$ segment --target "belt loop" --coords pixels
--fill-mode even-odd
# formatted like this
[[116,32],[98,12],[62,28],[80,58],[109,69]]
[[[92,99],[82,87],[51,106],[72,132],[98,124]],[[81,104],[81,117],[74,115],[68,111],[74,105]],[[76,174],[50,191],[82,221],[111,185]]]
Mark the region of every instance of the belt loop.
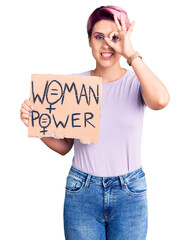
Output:
[[90,180],[91,176],[92,175],[88,174],[85,182],[85,187],[86,189],[89,185]]
[[121,176],[123,175],[119,176],[122,190],[124,190],[126,184],[125,184],[123,176]]

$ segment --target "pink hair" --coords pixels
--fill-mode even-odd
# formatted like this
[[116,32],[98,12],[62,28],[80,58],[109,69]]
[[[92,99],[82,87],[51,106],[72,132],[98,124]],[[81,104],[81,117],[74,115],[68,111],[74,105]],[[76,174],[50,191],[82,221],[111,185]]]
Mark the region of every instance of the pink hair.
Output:
[[116,6],[111,5],[107,6],[102,6],[98,8],[93,11],[88,19],[87,24],[87,33],[91,40],[91,37],[92,31],[95,24],[97,22],[103,19],[109,20],[113,20],[114,22],[114,18],[113,14],[117,14],[116,15],[118,19],[120,24],[121,24],[119,16],[120,16],[121,13],[123,15],[127,30],[128,30],[130,26],[130,22],[127,15],[126,11],[125,11],[121,8]]

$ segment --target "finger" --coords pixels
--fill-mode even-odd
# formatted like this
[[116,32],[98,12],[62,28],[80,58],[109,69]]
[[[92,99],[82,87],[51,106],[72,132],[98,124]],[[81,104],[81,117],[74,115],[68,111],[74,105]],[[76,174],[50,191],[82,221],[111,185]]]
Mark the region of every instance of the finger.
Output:
[[111,32],[109,36],[110,36],[111,41],[113,36],[117,36],[118,38],[119,33],[116,31],[112,31],[114,32]]
[[21,119],[24,120],[25,119],[29,119],[30,117],[30,115],[29,114],[21,113]]
[[24,102],[21,107],[26,110],[29,111],[32,109],[33,108],[31,108]]
[[127,32],[131,33],[133,30],[133,28],[135,24],[135,20],[133,20]]
[[121,26],[122,30],[125,31],[127,30],[126,26],[123,15],[121,14],[120,13]]
[[26,126],[28,127],[29,121],[28,119],[24,119],[23,121]]
[[115,23],[119,31],[121,31],[121,26],[118,20],[116,15],[114,13],[114,17]]
[[103,38],[105,39],[108,45],[114,49],[114,43],[110,40],[111,39],[107,37]]
[[29,101],[31,100],[25,99],[24,103],[31,108],[32,108],[32,103]]
[[24,113],[29,115],[30,114],[32,110],[29,111],[23,108],[21,108],[20,111],[21,114]]

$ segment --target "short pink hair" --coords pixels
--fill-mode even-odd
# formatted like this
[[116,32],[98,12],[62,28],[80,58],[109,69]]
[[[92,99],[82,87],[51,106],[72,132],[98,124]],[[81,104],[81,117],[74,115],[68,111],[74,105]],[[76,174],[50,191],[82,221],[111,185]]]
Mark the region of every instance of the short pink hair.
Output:
[[119,16],[120,16],[121,13],[123,15],[127,30],[128,30],[130,26],[130,22],[127,15],[126,11],[125,11],[121,8],[116,6],[110,5],[108,6],[102,6],[94,10],[90,16],[87,22],[87,33],[91,40],[91,37],[92,31],[95,24],[97,22],[103,19],[109,20],[113,20],[114,22],[114,15],[112,14],[116,14],[116,15],[118,19],[120,24],[121,24]]

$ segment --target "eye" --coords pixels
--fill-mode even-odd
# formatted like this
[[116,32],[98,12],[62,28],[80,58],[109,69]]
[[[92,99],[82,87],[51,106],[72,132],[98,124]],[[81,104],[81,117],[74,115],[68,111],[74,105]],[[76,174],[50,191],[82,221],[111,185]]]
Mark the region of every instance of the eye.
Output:
[[94,37],[97,39],[100,39],[104,37],[102,36],[98,35]]
[[114,37],[111,39],[116,40],[119,38],[117,36],[112,36]]

